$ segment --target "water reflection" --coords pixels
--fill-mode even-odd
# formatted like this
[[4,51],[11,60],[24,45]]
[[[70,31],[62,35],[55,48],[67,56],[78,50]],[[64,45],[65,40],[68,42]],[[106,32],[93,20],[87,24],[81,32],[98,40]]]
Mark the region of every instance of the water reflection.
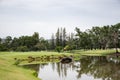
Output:
[[44,80],[78,80],[76,76],[77,72],[76,73],[76,69],[73,65],[72,67],[73,63],[66,64],[58,63],[48,63],[48,65],[43,68],[44,69],[39,68],[39,72],[38,75],[39,73],[38,77]]
[[102,80],[119,80],[120,78],[119,74],[120,76],[120,64],[118,61],[117,63],[113,60],[115,59],[120,61],[118,58],[112,57],[111,58],[105,57],[86,57],[88,58],[84,58],[80,60],[81,66],[80,64],[81,70],[79,70],[79,73],[83,74],[84,73],[88,74],[88,73],[93,76],[95,77],[93,78],[102,78]]
[[[106,56],[108,57],[103,56],[105,57],[84,57],[78,61],[74,61],[74,62],[68,64],[56,63],[50,63],[35,65],[31,65],[32,68],[34,67],[34,71],[35,69],[38,73],[38,77],[42,79],[43,80],[119,80],[120,78],[120,62],[119,58],[112,57]],[[28,66],[26,67],[30,67],[30,65]]]

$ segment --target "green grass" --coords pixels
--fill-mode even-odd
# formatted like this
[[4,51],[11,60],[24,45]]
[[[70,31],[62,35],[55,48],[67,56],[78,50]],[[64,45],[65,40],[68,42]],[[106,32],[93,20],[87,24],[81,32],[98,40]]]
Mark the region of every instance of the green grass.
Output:
[[17,53],[4,52],[0,52],[0,80],[40,80],[34,76],[33,75],[34,71],[32,70],[22,68],[12,64],[14,64],[14,62],[13,56],[15,56],[13,55],[17,56]]
[[20,59],[24,59],[29,57],[27,56],[38,57],[38,56],[41,57],[39,56],[50,55],[59,56],[64,54],[68,56],[72,54],[68,53],[64,53],[50,52],[0,52],[0,80],[40,80],[32,74],[34,74],[34,71],[32,70],[26,69],[12,64],[16,63],[15,62],[14,58]]
[[[43,51],[39,52],[0,52],[0,80],[40,80],[32,74],[36,73],[34,72],[36,71],[28,69],[21,67],[20,67],[16,65],[14,65],[15,61],[14,58],[21,59],[25,59],[29,57],[27,56],[38,57],[39,57],[47,55],[47,56],[49,55],[60,56],[65,54],[67,56],[74,55],[75,57],[75,59],[80,59],[80,55],[95,56],[102,56],[108,54],[115,53],[115,50],[86,50],[88,51],[80,50],[75,50],[73,54],[69,53],[65,53],[49,52],[41,52]],[[23,63],[26,64],[28,63]],[[31,63],[34,64],[36,63]]]
[[21,68],[14,65],[10,64],[10,61],[5,61],[1,60],[1,57],[0,60],[0,79],[3,80],[40,80],[38,79],[34,76],[33,75],[34,71],[26,69]]
[[[76,53],[78,53],[82,55],[91,56],[104,56],[108,54],[112,54],[115,53],[115,50],[111,49],[106,49],[108,50],[90,50],[82,51],[84,50],[80,51],[82,50],[77,50]],[[119,51],[120,51],[120,50],[119,49]]]

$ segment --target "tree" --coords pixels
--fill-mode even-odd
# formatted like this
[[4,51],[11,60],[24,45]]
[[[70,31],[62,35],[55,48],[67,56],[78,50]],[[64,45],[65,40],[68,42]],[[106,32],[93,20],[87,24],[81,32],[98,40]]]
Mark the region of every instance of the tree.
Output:
[[61,38],[59,39],[60,45],[58,45],[63,47],[63,34],[62,36],[63,32],[61,27],[59,35],[60,34],[59,36]]
[[100,29],[100,27],[96,26],[97,27],[93,27],[91,31],[92,39],[91,37],[93,46],[94,49],[100,49],[101,47],[100,40],[101,42],[101,37],[100,32],[101,34]]
[[56,46],[60,46],[60,34],[59,27],[56,34]]
[[65,47],[66,43],[66,29],[64,27],[63,32],[63,47]]
[[50,45],[52,50],[55,49],[55,40],[54,35],[53,33],[51,37],[51,41]]
[[39,35],[36,31],[32,36],[22,36],[18,38],[14,38],[11,43],[12,50],[15,50],[16,51],[19,46],[21,49],[21,46],[26,46],[27,47],[29,51],[34,51],[35,49],[35,47],[34,47],[39,41]]
[[11,36],[7,36],[5,40],[5,44],[8,49],[11,47],[12,37]]
[[47,50],[49,45],[47,40],[46,40],[42,37],[41,36],[39,43],[38,43],[34,46],[35,48],[35,50],[39,51],[43,50]]
[[15,39],[14,37],[11,43],[11,47],[13,51],[17,51],[16,50],[20,43],[19,44],[19,39],[15,37]]
[[114,44],[116,49],[116,53],[118,53],[118,49],[116,48],[118,48],[119,40],[119,34],[120,24],[115,24],[117,25],[112,26],[113,34],[112,32],[113,36],[112,35],[113,39],[113,44]]
[[90,46],[89,42],[90,44],[89,40],[90,42],[89,37],[89,36],[87,32],[83,32],[79,30],[81,29],[77,28],[76,29],[77,34],[75,35],[79,37],[79,47],[83,49],[87,49],[88,47],[89,44]]
[[16,51],[20,51],[24,52],[28,51],[28,50],[27,46],[21,46],[17,47]]
[[39,33],[38,32],[34,32],[33,36],[32,37],[34,40],[35,44],[39,42]]
[[75,44],[74,33],[70,33],[67,38],[66,43],[66,47],[65,45],[64,50],[72,50],[76,48]]
[[2,42],[2,38],[0,38],[0,45]]
[[118,52],[117,47],[120,47],[119,45],[120,43],[118,37],[119,39],[119,33],[118,29],[120,29],[120,23],[117,23],[119,24],[109,26],[109,25],[101,27],[97,26],[92,28],[91,30],[87,30],[83,32],[78,28],[75,29],[77,33],[76,32],[76,36],[78,36],[78,39],[75,40],[79,40],[76,42],[78,42],[78,46],[83,49],[103,49],[112,48],[116,48],[116,52]]
[[60,46],[56,46],[56,51],[60,53],[62,49],[62,47]]

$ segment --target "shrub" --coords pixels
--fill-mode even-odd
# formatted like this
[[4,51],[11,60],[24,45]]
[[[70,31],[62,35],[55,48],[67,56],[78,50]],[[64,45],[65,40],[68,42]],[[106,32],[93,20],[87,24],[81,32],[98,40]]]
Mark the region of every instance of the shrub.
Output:
[[55,50],[60,53],[62,49],[62,47],[61,46],[57,46]]
[[28,51],[28,50],[27,46],[19,46],[21,47],[17,47],[16,51],[20,51],[24,52]]

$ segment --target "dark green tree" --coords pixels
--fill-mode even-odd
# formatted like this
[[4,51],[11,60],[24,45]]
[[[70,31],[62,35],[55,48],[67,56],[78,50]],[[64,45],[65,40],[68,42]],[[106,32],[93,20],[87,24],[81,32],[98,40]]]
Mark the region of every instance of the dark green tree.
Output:
[[66,29],[64,27],[63,32],[63,47],[67,46],[66,45]]
[[46,40],[42,37],[41,36],[39,43],[38,43],[34,46],[35,48],[35,50],[39,51],[44,50],[48,50],[49,45],[47,40]]
[[25,52],[29,50],[27,47],[28,46],[21,46],[17,47],[16,51],[20,51]]
[[56,46],[60,46],[60,32],[59,27],[56,34]]
[[51,39],[50,47],[52,47],[49,49],[54,50],[55,48],[55,41],[54,34],[52,34]]
[[61,27],[59,35],[60,34],[59,36],[61,38],[59,39],[60,45],[58,45],[63,47],[63,32]]

